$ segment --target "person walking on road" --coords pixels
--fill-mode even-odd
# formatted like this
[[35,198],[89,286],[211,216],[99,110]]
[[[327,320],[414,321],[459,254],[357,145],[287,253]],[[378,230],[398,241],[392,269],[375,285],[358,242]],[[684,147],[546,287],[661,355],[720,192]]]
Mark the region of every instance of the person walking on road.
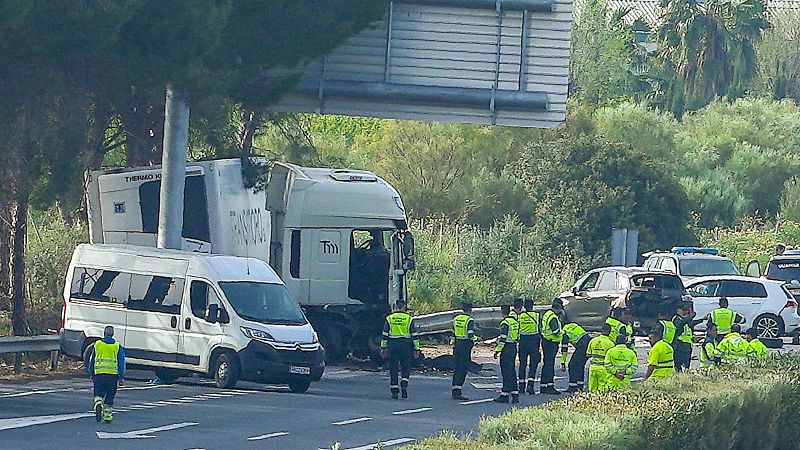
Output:
[[[605,362],[605,358],[608,351],[616,345],[609,337],[613,328],[606,322],[602,327],[600,335],[591,339],[588,344],[587,353],[590,363],[588,388],[590,392],[598,392],[604,390],[606,386],[609,373],[606,369]],[[626,335],[622,334],[622,342],[624,347],[627,341]]]
[[[502,305],[501,312],[504,318],[501,323],[498,343],[494,353],[495,360],[499,355],[502,380],[502,387],[501,394],[494,401],[498,403],[509,403],[509,396],[511,396],[511,403],[519,403],[519,394],[517,382],[516,366],[517,350],[517,342],[519,335],[519,324],[512,312],[510,305]],[[517,313],[521,312],[517,309]]]
[[716,324],[718,332],[718,338],[723,339],[726,335],[730,333],[734,324],[740,324],[745,322],[745,318],[739,314],[730,309],[728,299],[722,296],[719,300],[719,308],[715,309],[705,316],[705,319]]
[[93,381],[94,391],[94,408],[95,416],[97,423],[102,420],[106,423],[111,423],[113,419],[113,408],[117,387],[122,385],[125,372],[125,353],[121,345],[113,339],[114,329],[111,325],[104,328],[104,338],[95,342],[90,353],[89,362],[86,369]]
[[471,354],[474,344],[477,339],[475,332],[475,324],[474,320],[471,316],[473,304],[466,302],[462,304],[462,312],[453,319],[454,341],[453,353],[454,367],[452,383],[452,399],[459,400],[469,400],[462,393],[463,385],[465,381],[471,359]]
[[520,393],[525,392],[531,395],[535,395],[534,383],[537,369],[541,359],[541,336],[539,328],[540,322],[540,316],[538,312],[533,311],[533,299],[527,297],[524,301],[524,306],[525,310],[519,315],[520,328],[518,388]]
[[717,326],[712,322],[707,325],[706,337],[701,347],[699,358],[700,362],[702,368],[710,367],[713,365],[719,365],[721,362],[721,354],[718,348],[717,333]]
[[545,394],[557,395],[561,393],[554,387],[555,363],[556,355],[563,336],[562,322],[560,317],[563,313],[563,301],[558,298],[553,300],[550,310],[545,311],[542,317],[541,331],[542,339],[543,364],[541,372],[541,386],[540,393]]
[[674,366],[674,351],[672,347],[664,341],[662,328],[656,327],[649,332],[649,338],[652,346],[647,360],[648,366],[645,377],[647,379],[659,379],[668,377],[674,375],[675,371]]
[[[406,311],[406,302],[400,299],[396,304],[396,311],[387,316],[383,329],[381,345],[383,358],[389,360],[390,382],[390,391],[393,399],[397,399],[399,392],[404,400],[408,397],[408,386],[412,361],[419,356],[419,343],[413,319]],[[398,372],[402,373],[399,386],[398,384]]]
[[587,350],[591,338],[588,332],[579,325],[575,323],[569,323],[563,326],[563,334],[561,344],[561,368],[562,372],[567,370],[567,361],[568,345],[571,343],[575,350],[572,356],[569,360],[568,375],[569,373],[569,386],[566,392],[571,393],[582,391],[584,387],[585,368],[587,360]]
[[723,364],[733,364],[743,362],[747,359],[749,348],[750,347],[748,343],[740,334],[741,329],[739,324],[733,324],[729,333],[725,335],[719,344],[718,348],[721,355]]
[[758,333],[756,328],[749,328],[745,334],[745,338],[748,342],[748,357],[757,358],[757,359],[766,358],[769,352],[767,347],[760,341],[758,337]]
[[691,359],[693,340],[693,332],[694,326],[703,321],[701,320],[695,321],[696,312],[693,309],[692,304],[688,302],[684,302],[678,307],[676,315],[672,319],[677,335],[673,341],[673,345],[675,356],[675,365],[677,371],[689,370],[691,363]]
[[638,361],[636,353],[627,346],[627,339],[625,335],[618,335],[615,346],[606,352],[604,360],[605,368],[608,374],[606,382],[606,388],[611,390],[624,388],[630,386],[632,377],[638,369]]

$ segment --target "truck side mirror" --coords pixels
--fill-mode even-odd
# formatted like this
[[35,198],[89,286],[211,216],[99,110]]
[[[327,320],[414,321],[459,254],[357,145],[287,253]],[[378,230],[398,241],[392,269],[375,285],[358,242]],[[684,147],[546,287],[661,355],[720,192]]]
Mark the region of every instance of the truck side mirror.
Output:
[[747,264],[746,271],[746,275],[751,277],[755,277],[757,278],[761,276],[761,270],[760,263],[756,260],[752,260]]
[[210,323],[216,323],[220,321],[220,314],[219,305],[215,304],[210,304],[207,309],[205,319]]
[[402,241],[402,248],[403,252],[404,260],[412,259],[415,254],[415,245],[413,233],[410,231],[405,231]]

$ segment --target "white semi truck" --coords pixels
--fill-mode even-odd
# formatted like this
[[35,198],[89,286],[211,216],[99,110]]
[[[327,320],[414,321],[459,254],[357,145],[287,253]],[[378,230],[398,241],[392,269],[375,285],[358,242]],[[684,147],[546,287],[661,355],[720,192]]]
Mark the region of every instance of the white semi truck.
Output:
[[[271,265],[303,308],[326,348],[329,358],[340,358],[350,352],[359,357],[371,356],[378,348],[383,317],[398,300],[406,298],[406,275],[414,266],[414,245],[400,196],[390,184],[370,172],[345,169],[306,168],[286,163],[274,163],[266,189],[259,191],[246,186],[239,158],[187,163],[183,223],[183,249],[198,252],[260,258]],[[86,174],[90,242],[155,246],[158,224],[161,167],[147,167],[94,171]]]

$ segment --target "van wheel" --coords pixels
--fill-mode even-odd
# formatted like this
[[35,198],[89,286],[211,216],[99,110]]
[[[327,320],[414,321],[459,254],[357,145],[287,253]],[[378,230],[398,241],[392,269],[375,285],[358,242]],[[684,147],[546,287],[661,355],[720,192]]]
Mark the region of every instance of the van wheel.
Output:
[[306,380],[293,380],[288,382],[289,387],[292,392],[297,393],[304,393],[310,388],[311,382]]
[[783,322],[781,318],[772,314],[764,314],[757,317],[755,321],[753,322],[758,334],[762,338],[779,338],[785,334],[785,330]]
[[83,358],[84,368],[88,368],[89,366],[91,355],[93,351],[94,344],[97,340],[96,338],[91,340],[87,340],[85,346],[83,353]]
[[157,369],[154,371],[157,378],[164,384],[172,384],[180,377],[180,373],[178,371],[171,369]]
[[236,356],[229,352],[226,352],[219,355],[214,366],[214,376],[217,388],[227,389],[234,388],[240,376],[240,369],[238,360]]

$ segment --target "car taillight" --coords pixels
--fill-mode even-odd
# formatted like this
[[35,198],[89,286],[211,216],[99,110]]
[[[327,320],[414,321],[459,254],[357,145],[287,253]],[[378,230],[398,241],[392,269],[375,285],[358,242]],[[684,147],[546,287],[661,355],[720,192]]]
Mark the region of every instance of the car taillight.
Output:
[[63,300],[62,312],[61,317],[61,328],[63,329],[65,325],[65,320],[67,304],[66,300]]
[[787,308],[795,308],[798,306],[797,302],[793,299],[789,300],[788,300],[784,307],[784,309]]

